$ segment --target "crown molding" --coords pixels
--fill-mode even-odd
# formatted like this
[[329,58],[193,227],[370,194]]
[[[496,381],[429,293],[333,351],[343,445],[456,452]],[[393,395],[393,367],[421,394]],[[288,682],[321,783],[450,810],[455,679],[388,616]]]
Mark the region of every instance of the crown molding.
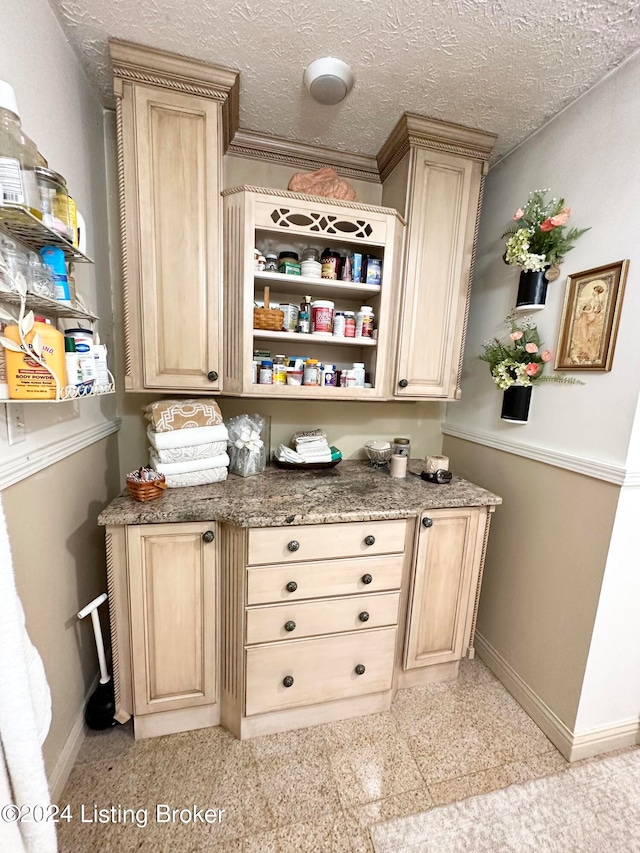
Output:
[[404,113],[378,153],[376,159],[382,182],[388,177],[399,162],[412,147],[417,147],[448,152],[479,160],[487,164],[497,138],[496,134],[410,113]]
[[238,128],[239,122],[239,72],[234,70],[152,48],[117,40],[109,40],[109,47],[114,76],[114,93],[118,99],[122,97],[124,82],[143,83],[212,99],[222,103],[223,136],[225,151]]
[[280,163],[313,171],[327,165],[332,167],[343,176],[380,184],[380,177],[375,157],[333,150],[325,147],[302,143],[249,130],[239,129],[232,140],[227,153],[245,158]]
[[515,444],[492,433],[464,428],[452,423],[441,423],[441,430],[443,434],[469,441],[536,461],[547,464],[627,488],[638,488],[640,484],[640,471],[628,471],[625,467],[614,465],[585,457],[530,445]]

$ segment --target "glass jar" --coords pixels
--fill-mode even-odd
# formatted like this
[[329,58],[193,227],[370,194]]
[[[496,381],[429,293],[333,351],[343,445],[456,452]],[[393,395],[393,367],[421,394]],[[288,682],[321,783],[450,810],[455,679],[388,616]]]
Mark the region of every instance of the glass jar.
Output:
[[272,253],[265,254],[265,265],[264,272],[278,272],[278,259],[276,254]]
[[319,263],[320,258],[318,250],[312,247],[308,247],[303,250],[301,259],[303,262],[311,260]]
[[401,437],[396,437],[393,441],[393,454],[403,456],[410,457],[411,453],[411,444],[409,438]]
[[22,130],[14,89],[4,81],[0,81],[0,206],[7,204],[18,205],[41,220],[41,213],[35,171],[38,153],[36,146]]
[[44,224],[61,234],[71,242],[74,235],[70,217],[69,198],[65,179],[57,173],[47,168],[37,167],[35,172],[40,198],[40,207]]

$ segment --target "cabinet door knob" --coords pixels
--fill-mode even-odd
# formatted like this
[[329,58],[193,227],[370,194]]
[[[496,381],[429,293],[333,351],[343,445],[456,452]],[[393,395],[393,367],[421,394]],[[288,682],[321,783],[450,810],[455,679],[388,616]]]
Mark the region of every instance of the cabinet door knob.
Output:
[[287,688],[291,687],[294,683],[294,678],[291,676],[285,676],[283,680],[283,686]]
[[369,584],[373,581],[372,575],[367,573],[362,576],[361,581],[365,584]]
[[369,620],[369,613],[365,611],[364,611],[359,614],[359,619],[361,622],[365,622]]
[[214,382],[218,380],[218,373],[215,371],[210,371],[207,373],[207,377],[209,381]]
[[287,545],[288,550],[291,552],[296,552],[299,548],[300,547],[300,543],[296,540],[291,540]]
[[287,632],[291,632],[295,630],[297,624],[293,621],[287,621],[284,626],[284,627]]
[[214,532],[210,530],[208,530],[202,535],[202,539],[205,543],[209,543],[213,541],[214,539]]
[[426,528],[430,528],[433,524],[433,520],[428,517],[426,517],[422,519],[422,525]]
[[371,546],[375,544],[375,538],[373,535],[369,535],[365,537],[364,541],[367,546]]
[[287,591],[291,593],[296,591],[297,589],[297,584],[295,581],[291,581],[287,583],[286,587]]
[[407,387],[409,383],[407,379],[401,379],[398,384],[399,384],[399,387],[404,388],[406,388]]
[[357,675],[361,675],[365,673],[365,666],[362,664],[357,664],[355,668],[355,672]]

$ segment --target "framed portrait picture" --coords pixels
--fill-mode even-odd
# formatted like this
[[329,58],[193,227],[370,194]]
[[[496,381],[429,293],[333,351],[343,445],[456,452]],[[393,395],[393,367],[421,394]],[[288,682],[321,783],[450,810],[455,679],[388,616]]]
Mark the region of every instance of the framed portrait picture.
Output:
[[580,370],[607,371],[611,370],[629,260],[623,261],[577,273],[568,277],[555,366],[555,370]]

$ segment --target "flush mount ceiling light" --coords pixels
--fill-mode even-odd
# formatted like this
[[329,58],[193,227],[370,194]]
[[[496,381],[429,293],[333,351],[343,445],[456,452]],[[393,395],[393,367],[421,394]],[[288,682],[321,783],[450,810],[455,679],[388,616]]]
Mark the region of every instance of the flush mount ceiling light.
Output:
[[342,101],[350,92],[354,83],[354,75],[349,66],[341,60],[331,57],[326,57],[314,61],[305,69],[303,79],[304,83],[314,100],[324,105],[334,105]]

